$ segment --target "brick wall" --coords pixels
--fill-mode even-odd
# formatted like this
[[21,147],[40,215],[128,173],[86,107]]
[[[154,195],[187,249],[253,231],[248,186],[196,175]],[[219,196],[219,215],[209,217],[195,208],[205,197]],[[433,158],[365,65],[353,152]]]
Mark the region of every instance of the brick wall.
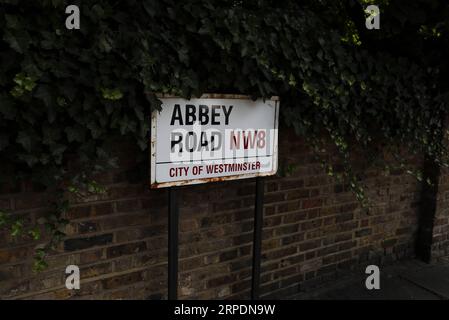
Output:
[[437,259],[449,255],[449,173],[447,169],[441,171],[439,179],[437,199],[437,204],[434,222],[433,232],[432,247],[432,258]]
[[[296,168],[290,177],[271,177],[266,179],[262,255],[261,291],[264,298],[283,298],[338,277],[350,269],[357,270],[370,263],[385,264],[397,259],[413,256],[420,186],[413,177],[398,171],[385,178],[374,170],[367,171],[364,182],[369,188],[369,196],[375,205],[369,210],[362,209],[346,186],[337,183],[325,173],[304,142],[287,130],[281,131],[281,141],[290,141],[280,146],[281,162],[295,163]],[[37,243],[25,238],[13,240],[7,232],[0,232],[0,299],[65,299],[72,298],[91,299],[165,299],[167,294],[167,190],[149,190],[147,168],[143,172],[136,167],[135,157],[139,152],[127,144],[121,147],[120,168],[103,176],[101,181],[108,186],[107,194],[86,199],[81,203],[75,203],[69,213],[70,223],[66,230],[68,237],[49,259],[49,269],[37,274],[32,272],[33,249]],[[250,283],[254,194],[255,186],[254,180],[234,181],[186,187],[181,190],[180,223],[179,295],[181,299],[226,298],[249,298]],[[25,217],[28,224],[36,221],[45,211],[51,198],[51,193],[34,189],[30,185],[22,184],[0,187],[0,207]],[[81,289],[74,291],[65,290],[65,266],[76,263],[81,269]]]

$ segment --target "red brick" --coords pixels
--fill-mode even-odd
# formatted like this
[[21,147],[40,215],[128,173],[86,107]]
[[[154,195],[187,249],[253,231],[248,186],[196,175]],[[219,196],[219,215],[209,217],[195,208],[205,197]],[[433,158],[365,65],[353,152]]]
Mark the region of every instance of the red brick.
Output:
[[306,200],[302,200],[302,209],[308,209],[312,208],[321,207],[323,203],[323,200],[321,199],[304,199]]
[[[264,297],[283,297],[334,279],[336,268],[354,268],[356,264],[381,263],[412,256],[418,220],[420,184],[398,171],[396,176],[384,178],[375,167],[365,171],[361,179],[375,205],[368,211],[363,211],[346,184],[327,177],[305,142],[288,130],[282,130],[290,145],[280,144],[280,158],[287,157],[290,163],[299,163],[293,175],[286,177],[266,177],[263,238],[262,289]],[[123,161],[120,168],[111,171],[97,180],[112,183],[104,196],[81,199],[68,211],[67,218],[72,219],[70,236],[65,239],[73,254],[54,252],[50,268],[44,278],[51,293],[36,293],[40,279],[30,271],[35,244],[28,246],[27,238],[12,240],[6,233],[0,233],[0,288],[7,288],[7,298],[26,293],[30,298],[67,299],[97,298],[102,299],[159,299],[167,297],[167,217],[168,203],[167,190],[150,190],[141,169],[136,167],[137,149],[131,148],[128,143],[116,144],[117,153]],[[180,200],[180,252],[179,267],[182,298],[227,299],[233,297],[249,298],[254,206],[254,179],[207,184],[183,188]],[[42,215],[40,211],[50,204],[51,193],[41,192],[24,182],[25,190],[11,190],[0,199],[0,209],[21,210],[27,221],[32,222]],[[435,223],[432,248],[434,254],[449,254],[449,211],[446,207],[449,197],[449,175],[442,177],[444,184],[440,186],[440,200]],[[79,263],[84,276],[95,281],[82,282],[81,290],[71,293],[65,289],[52,289],[65,262]],[[332,148],[322,155],[332,159]],[[354,164],[359,166],[360,159],[354,158]],[[420,161],[415,161],[415,166],[421,166]]]

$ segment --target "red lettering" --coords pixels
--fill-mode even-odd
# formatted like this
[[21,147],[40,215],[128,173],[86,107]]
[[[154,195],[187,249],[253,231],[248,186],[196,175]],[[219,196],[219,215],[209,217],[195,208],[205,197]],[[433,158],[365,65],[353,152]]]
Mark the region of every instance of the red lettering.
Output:
[[231,149],[239,149],[240,147],[240,132],[236,133],[238,134],[236,135],[233,130],[230,134],[231,134]]
[[180,167],[176,168],[170,168],[169,171],[169,176],[172,177],[186,176],[188,175],[189,167]]

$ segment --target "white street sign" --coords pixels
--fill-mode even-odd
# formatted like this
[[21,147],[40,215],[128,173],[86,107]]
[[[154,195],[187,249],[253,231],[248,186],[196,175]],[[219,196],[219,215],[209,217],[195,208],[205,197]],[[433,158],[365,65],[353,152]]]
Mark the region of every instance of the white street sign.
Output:
[[152,116],[151,139],[151,188],[157,188],[185,185],[217,181],[230,180],[272,175],[277,171],[279,99],[275,97],[269,100],[251,100],[248,96],[208,94],[196,99],[187,100],[176,97],[161,96],[162,110],[153,112]]

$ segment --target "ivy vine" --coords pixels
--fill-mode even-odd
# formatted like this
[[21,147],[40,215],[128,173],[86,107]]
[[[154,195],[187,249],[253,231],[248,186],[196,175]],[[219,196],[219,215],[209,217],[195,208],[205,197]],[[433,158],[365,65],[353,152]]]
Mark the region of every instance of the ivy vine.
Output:
[[[360,182],[360,172],[353,164],[353,154],[362,156],[367,165],[376,164],[386,172],[397,166],[423,180],[422,174],[408,163],[403,154],[429,157],[441,166],[448,167],[447,133],[449,73],[449,4],[439,0],[375,1],[381,10],[381,30],[367,30],[365,24],[367,0],[325,0],[285,1],[273,0],[225,1],[194,0],[185,2],[170,0],[75,0],[70,3],[80,6],[81,30],[67,30],[64,25],[66,0],[0,0],[0,183],[12,175],[62,189],[61,194],[81,192],[79,187],[61,183],[75,177],[67,171],[69,162],[96,163],[105,146],[119,136],[130,136],[145,153],[148,146],[149,120],[151,110],[160,108],[160,102],[153,93],[169,93],[188,98],[207,92],[240,93],[258,97],[281,96],[283,121],[306,139],[319,156],[331,141],[341,170],[325,159],[320,160],[327,173],[347,183],[362,203],[367,200]],[[54,218],[47,218],[52,239],[60,240],[64,222],[63,217],[69,204],[65,201],[55,203]],[[34,227],[26,231],[21,220],[11,220],[9,214],[1,213],[0,225],[8,226],[14,236],[24,232],[37,239],[41,236]],[[388,150],[396,158],[394,163],[381,161],[381,150]],[[86,190],[99,191],[99,185],[91,184]],[[38,261],[46,255],[44,250],[37,253]],[[45,265],[39,262],[37,270]]]

